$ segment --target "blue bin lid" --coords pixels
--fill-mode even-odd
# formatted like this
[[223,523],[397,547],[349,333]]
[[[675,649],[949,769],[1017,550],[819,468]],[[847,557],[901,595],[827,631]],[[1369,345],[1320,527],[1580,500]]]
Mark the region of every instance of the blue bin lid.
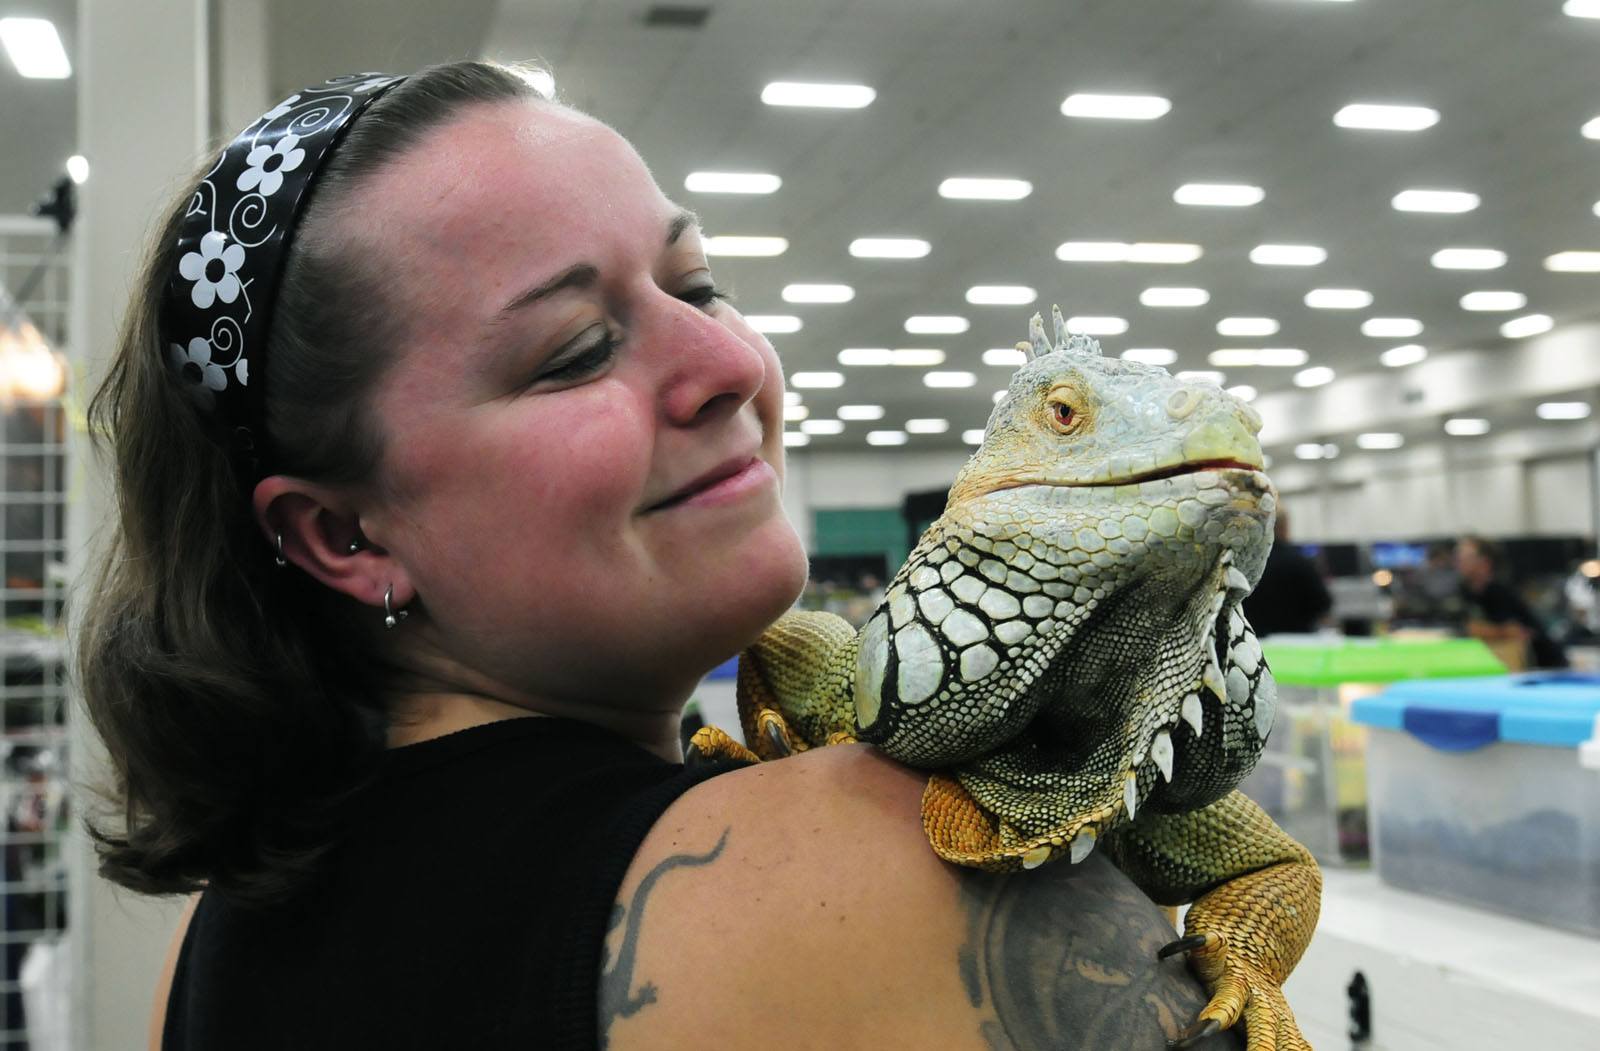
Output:
[[1573,748],[1590,739],[1600,712],[1600,675],[1572,672],[1544,672],[1505,676],[1411,681],[1395,684],[1382,693],[1352,702],[1351,720],[1368,726],[1406,731],[1433,747],[1449,751],[1466,751],[1499,741]]
[[705,676],[705,680],[737,679],[738,656],[735,656],[714,668]]

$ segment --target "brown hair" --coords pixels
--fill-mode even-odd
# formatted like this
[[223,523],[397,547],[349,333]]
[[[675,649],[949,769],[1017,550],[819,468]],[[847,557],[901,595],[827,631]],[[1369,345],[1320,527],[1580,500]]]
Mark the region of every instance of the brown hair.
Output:
[[[211,442],[188,397],[169,373],[157,315],[164,287],[176,264],[177,234],[192,187],[212,162],[208,159],[160,224],[137,279],[108,375],[89,406],[90,433],[110,459],[116,499],[115,532],[77,601],[85,603],[76,665],[87,713],[107,746],[113,783],[93,789],[111,808],[119,828],[86,820],[105,878],[145,894],[187,893],[206,885],[244,905],[284,901],[316,874],[337,837],[345,806],[372,775],[384,747],[383,685],[389,672],[371,624],[372,610],[275,561],[223,450]],[[383,448],[369,400],[404,334],[405,316],[385,290],[383,266],[337,242],[335,221],[367,179],[470,105],[543,98],[517,68],[464,61],[422,69],[372,104],[325,163],[301,215],[282,276],[264,368],[267,429],[281,472],[336,485],[375,480]]]

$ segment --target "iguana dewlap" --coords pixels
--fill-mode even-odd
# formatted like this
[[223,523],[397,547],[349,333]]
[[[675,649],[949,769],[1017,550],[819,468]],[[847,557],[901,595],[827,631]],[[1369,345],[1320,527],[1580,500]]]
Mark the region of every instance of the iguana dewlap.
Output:
[[[791,613],[769,629],[740,662],[739,697],[744,735],[761,759],[843,741],[868,741],[901,762],[934,772],[922,803],[925,830],[941,858],[999,872],[1030,868],[1059,857],[1079,861],[1098,845],[1157,902],[1191,904],[1183,947],[1214,996],[1194,1028],[1246,1019],[1251,1048],[1306,1048],[1278,989],[1309,940],[1319,910],[1320,874],[1309,854],[1235,789],[1258,758],[1275,713],[1275,684],[1239,604],[1260,577],[1271,543],[1276,494],[1264,473],[1257,412],[1214,385],[1180,381],[1161,368],[1102,356],[1095,341],[1066,335],[1058,309],[1054,346],[1034,315],[1025,362],[992,414],[982,444],[956,478],[943,515],[929,527],[861,631],[829,613]],[[718,731],[705,730],[693,742],[709,755],[744,751]]]

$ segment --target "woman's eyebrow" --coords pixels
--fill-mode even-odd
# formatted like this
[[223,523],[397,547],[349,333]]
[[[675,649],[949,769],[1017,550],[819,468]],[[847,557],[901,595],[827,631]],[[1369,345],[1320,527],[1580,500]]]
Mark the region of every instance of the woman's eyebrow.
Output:
[[[548,281],[522,292],[508,303],[489,320],[489,327],[494,327],[508,319],[511,314],[548,296],[568,288],[583,288],[592,285],[599,277],[598,267],[587,263],[580,263],[572,266]],[[664,245],[670,247],[676,243],[687,228],[700,226],[699,216],[687,209],[679,209],[669,222]]]

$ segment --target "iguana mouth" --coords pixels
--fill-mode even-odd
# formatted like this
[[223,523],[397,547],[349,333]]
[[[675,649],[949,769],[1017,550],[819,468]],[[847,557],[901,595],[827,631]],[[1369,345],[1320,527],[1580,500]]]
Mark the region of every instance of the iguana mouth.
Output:
[[1102,481],[1081,483],[1086,487],[1127,485],[1173,477],[1184,474],[1211,470],[1234,469],[1256,472],[1263,470],[1262,465],[1234,459],[1214,459],[1208,460],[1192,461],[1124,477]]

